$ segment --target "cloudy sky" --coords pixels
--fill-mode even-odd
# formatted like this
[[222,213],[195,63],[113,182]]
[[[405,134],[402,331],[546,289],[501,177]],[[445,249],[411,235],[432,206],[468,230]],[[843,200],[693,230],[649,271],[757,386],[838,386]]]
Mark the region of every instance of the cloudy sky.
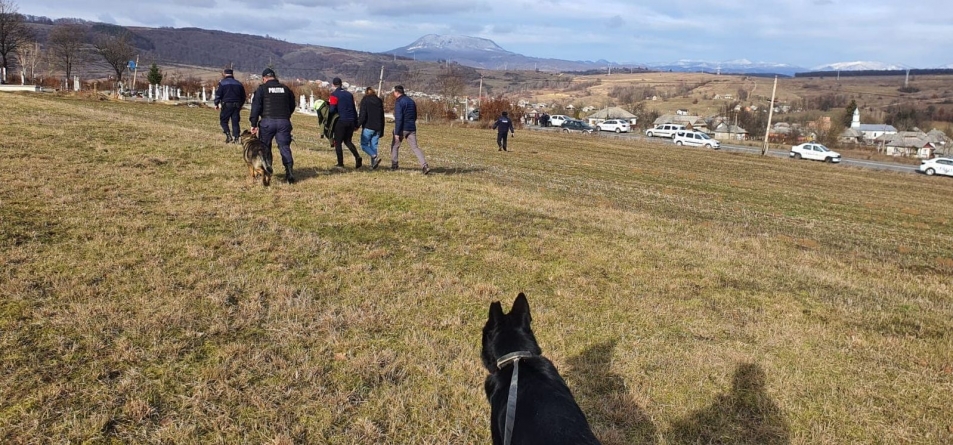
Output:
[[780,0],[773,2],[749,0],[671,0],[651,3],[623,0],[273,0],[14,0],[21,13],[55,18],[72,17],[130,26],[196,27],[275,37],[286,41],[376,52],[402,47],[427,34],[466,35],[490,39],[507,50],[534,57],[640,63],[671,62],[684,59],[718,62],[743,59],[760,62],[786,63],[808,68],[836,62],[875,61],[926,69],[953,65],[953,11],[947,0],[898,1],[894,0]]

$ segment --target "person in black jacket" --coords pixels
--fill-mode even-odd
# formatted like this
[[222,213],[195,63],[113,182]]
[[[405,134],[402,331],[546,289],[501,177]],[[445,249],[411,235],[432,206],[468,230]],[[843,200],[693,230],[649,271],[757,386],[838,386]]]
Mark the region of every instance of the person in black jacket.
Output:
[[358,116],[353,95],[342,87],[342,79],[335,77],[332,81],[332,85],[336,87],[329,97],[329,114],[338,114],[338,119],[333,130],[334,140],[333,140],[335,151],[337,158],[337,167],[344,167],[342,144],[347,146],[349,150],[355,158],[355,169],[362,167],[362,159],[359,155],[352,141],[353,135],[356,125]]
[[358,123],[362,128],[360,139],[361,149],[371,157],[371,170],[377,169],[381,161],[378,155],[378,150],[379,140],[383,135],[385,126],[383,101],[377,95],[376,91],[371,87],[367,87],[359,106],[359,112]]
[[[243,85],[234,78],[232,69],[225,69],[222,74],[223,78],[219,83],[214,98],[214,104],[217,110],[221,107],[220,116],[220,124],[226,136],[225,143],[235,142],[239,143],[240,127],[240,112],[246,100],[246,93]],[[232,133],[229,132],[229,121],[231,121]]]
[[293,159],[290,147],[292,127],[290,118],[296,106],[294,94],[290,88],[278,82],[274,71],[269,68],[263,71],[262,76],[264,83],[260,85],[254,94],[250,116],[251,130],[253,134],[257,134],[265,148],[265,152],[270,164],[272,159],[271,143],[272,139],[276,140],[285,170],[285,179],[290,185],[296,181],[293,175]]
[[491,127],[498,130],[497,139],[497,143],[500,151],[507,151],[507,141],[508,133],[515,135],[515,132],[513,122],[508,117],[508,113],[504,110],[501,116]]

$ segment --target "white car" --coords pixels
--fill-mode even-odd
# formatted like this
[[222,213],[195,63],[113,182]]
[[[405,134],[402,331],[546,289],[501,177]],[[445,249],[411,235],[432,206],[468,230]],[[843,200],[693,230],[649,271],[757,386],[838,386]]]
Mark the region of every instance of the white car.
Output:
[[571,118],[565,115],[551,115],[549,121],[551,126],[556,127],[561,127],[567,120],[571,120]]
[[628,133],[630,130],[630,125],[628,121],[621,119],[614,119],[610,120],[607,120],[598,124],[597,126],[600,131],[613,131],[617,133]]
[[935,174],[942,175],[953,176],[953,159],[949,158],[935,158],[927,160],[923,160],[919,167],[919,171],[931,176]]
[[717,150],[720,148],[720,142],[701,132],[684,130],[676,132],[673,140],[674,140],[675,145],[695,146],[709,148]]
[[841,155],[821,144],[812,142],[792,146],[789,156],[795,159],[805,159],[822,161],[830,163],[839,163],[841,160]]
[[686,130],[686,127],[684,125],[674,124],[660,124],[653,128],[647,129],[645,132],[646,136],[651,137],[659,137],[674,138],[676,132]]

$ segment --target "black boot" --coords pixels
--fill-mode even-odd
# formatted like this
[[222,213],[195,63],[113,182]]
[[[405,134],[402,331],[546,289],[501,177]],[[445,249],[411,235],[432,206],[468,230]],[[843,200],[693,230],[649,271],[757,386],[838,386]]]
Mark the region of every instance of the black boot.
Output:
[[296,180],[293,175],[293,163],[287,163],[289,164],[285,164],[285,176],[286,182],[290,184],[295,184]]
[[226,140],[225,138],[225,143],[227,144],[233,142],[233,140],[231,136],[228,132],[225,132]]

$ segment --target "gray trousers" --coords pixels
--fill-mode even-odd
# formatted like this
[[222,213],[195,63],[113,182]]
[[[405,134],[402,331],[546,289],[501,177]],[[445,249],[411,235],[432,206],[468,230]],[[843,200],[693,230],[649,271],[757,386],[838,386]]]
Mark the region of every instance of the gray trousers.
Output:
[[[403,140],[407,140],[411,148],[418,159],[419,162],[422,167],[427,166],[427,163],[424,154],[417,144],[416,135],[416,131],[403,131]],[[394,135],[391,148],[391,160],[392,164],[398,162],[398,154],[402,141]]]

